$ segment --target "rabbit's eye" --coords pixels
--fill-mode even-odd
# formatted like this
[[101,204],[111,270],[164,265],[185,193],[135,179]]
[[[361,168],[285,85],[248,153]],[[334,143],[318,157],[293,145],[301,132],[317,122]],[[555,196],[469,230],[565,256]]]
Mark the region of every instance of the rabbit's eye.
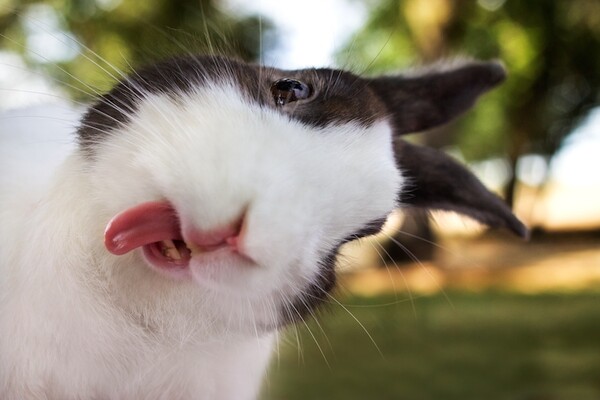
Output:
[[308,98],[311,94],[311,88],[306,84],[297,80],[287,78],[283,78],[274,82],[271,87],[271,92],[273,96],[276,106],[282,106],[288,103]]

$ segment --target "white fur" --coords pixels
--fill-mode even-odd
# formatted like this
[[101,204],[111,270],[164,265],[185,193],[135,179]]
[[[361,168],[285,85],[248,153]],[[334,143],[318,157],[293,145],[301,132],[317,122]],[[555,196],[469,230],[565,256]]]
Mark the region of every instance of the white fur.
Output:
[[[319,273],[319,262],[340,241],[374,219],[381,217],[393,209],[402,180],[394,164],[389,123],[382,121],[367,129],[351,123],[319,129],[301,124],[280,113],[245,102],[234,87],[210,86],[176,100],[168,96],[148,95],[125,128],[117,131],[97,144],[93,162],[75,150],[54,173],[50,187],[38,197],[31,195],[29,180],[1,195],[0,199],[0,399],[91,399],[252,399],[257,395],[268,360],[281,305],[295,299]],[[247,209],[246,251],[259,265],[252,268],[223,260],[209,266],[192,264],[193,280],[170,280],[148,267],[137,250],[123,256],[110,255],[103,246],[103,231],[112,216],[145,201],[169,199],[178,211],[184,228],[189,225],[204,230],[228,222]]]

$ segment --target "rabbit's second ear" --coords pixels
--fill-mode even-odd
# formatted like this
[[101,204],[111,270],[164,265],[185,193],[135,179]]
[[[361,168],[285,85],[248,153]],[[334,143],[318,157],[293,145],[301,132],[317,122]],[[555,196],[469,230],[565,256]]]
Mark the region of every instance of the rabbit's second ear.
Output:
[[528,237],[528,230],[512,213],[508,206],[498,197],[487,189],[483,185],[471,172],[444,153],[435,149],[414,145],[398,139],[395,144],[395,150],[397,163],[407,183],[400,196],[400,202],[403,206],[453,211],[463,214],[491,227],[503,227],[524,238]]
[[464,62],[456,66],[439,69],[433,68],[417,75],[407,76],[387,76],[369,79],[368,85],[385,106],[391,118],[394,130],[397,135],[425,130],[447,123],[473,106],[478,97],[503,81],[506,76],[505,68],[498,62]]

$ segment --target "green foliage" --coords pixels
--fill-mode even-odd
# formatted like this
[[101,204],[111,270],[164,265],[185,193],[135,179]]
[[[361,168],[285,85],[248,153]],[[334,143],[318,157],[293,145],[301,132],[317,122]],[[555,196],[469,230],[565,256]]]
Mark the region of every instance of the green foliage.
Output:
[[[31,68],[50,75],[66,87],[73,97],[86,99],[111,87],[120,74],[115,70],[130,71],[135,66],[164,58],[173,54],[201,52],[217,52],[235,55],[247,60],[255,60],[259,57],[261,34],[271,29],[271,24],[256,17],[238,18],[225,13],[218,8],[215,0],[155,0],[151,1],[121,0],[30,0],[0,5],[0,47],[22,53]],[[30,43],[31,30],[51,34],[56,42],[78,50],[75,59],[53,60],[45,53],[32,53]],[[55,19],[57,27],[47,21]],[[70,39],[61,33],[71,34]]]
[[445,295],[398,300],[392,296],[344,299],[348,312],[333,304],[333,313],[299,328],[297,334],[293,329],[286,335],[278,356],[274,359],[263,399],[391,399],[457,399],[600,399],[600,345],[597,338],[600,333],[600,311],[597,294],[548,294],[533,296],[491,292],[476,294],[455,292]]

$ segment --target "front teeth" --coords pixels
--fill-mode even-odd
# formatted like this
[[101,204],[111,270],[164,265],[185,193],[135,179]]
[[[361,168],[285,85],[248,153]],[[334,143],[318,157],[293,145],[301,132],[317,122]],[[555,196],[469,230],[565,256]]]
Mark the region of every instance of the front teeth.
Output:
[[180,253],[176,246],[172,240],[165,240],[161,241],[162,247],[161,251],[163,255],[164,256],[171,259],[176,260],[181,260],[182,258]]
[[[180,251],[175,243],[171,240],[164,240],[160,242],[160,247],[162,255],[167,258],[174,260],[180,260],[183,258]],[[204,250],[194,245],[190,245],[186,243],[186,246],[192,256],[196,254],[200,254],[204,252]]]

